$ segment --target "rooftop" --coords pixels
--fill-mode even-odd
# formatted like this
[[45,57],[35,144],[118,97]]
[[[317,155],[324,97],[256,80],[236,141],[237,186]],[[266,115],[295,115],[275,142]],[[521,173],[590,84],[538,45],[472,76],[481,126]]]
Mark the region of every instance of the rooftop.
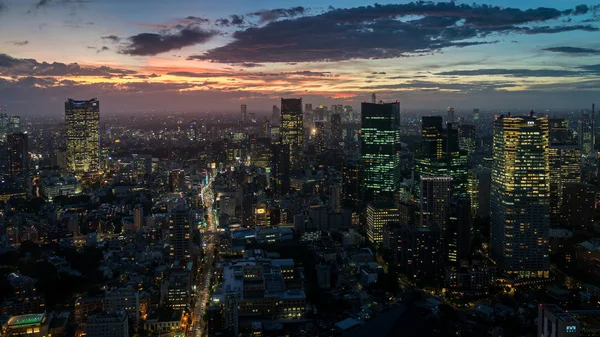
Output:
[[45,320],[46,316],[45,312],[40,314],[31,314],[15,316],[11,317],[8,321],[8,326],[16,326],[33,325],[42,324]]

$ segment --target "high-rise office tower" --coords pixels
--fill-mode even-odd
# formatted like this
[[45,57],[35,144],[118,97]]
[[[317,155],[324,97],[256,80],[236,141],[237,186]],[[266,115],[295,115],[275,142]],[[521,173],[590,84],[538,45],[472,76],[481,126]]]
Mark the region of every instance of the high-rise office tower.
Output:
[[321,105],[315,109],[314,112],[313,116],[314,120],[325,120],[327,116],[327,109],[325,106]]
[[281,98],[281,118],[280,135],[282,144],[288,145],[290,150],[290,163],[292,168],[297,168],[301,166],[302,159],[303,141],[304,129],[303,129],[302,106],[302,99],[285,99]]
[[569,127],[569,120],[564,118],[552,118],[548,120],[549,124],[549,145],[556,145],[573,144],[577,143],[574,137],[573,132]]
[[99,168],[99,101],[93,97],[91,100],[83,101],[68,99],[65,103],[66,145],[67,145],[67,168],[69,172],[79,175],[90,173],[96,173]]
[[188,139],[192,141],[196,141],[198,137],[199,132],[198,128],[198,124],[197,120],[192,120],[187,130],[187,135]]
[[366,211],[367,225],[366,231],[368,239],[372,243],[382,243],[384,238],[384,233],[392,223],[399,223],[399,211],[397,206],[392,201],[378,201],[369,204]]
[[560,213],[562,222],[565,225],[576,230],[586,230],[591,233],[593,232],[595,223],[594,222],[596,195],[596,186],[584,183],[564,183],[562,191],[562,209]]
[[476,150],[476,143],[477,139],[476,126],[474,125],[462,124],[458,127],[459,141],[459,149],[467,152],[467,155],[470,156],[474,154]]
[[344,110],[344,106],[341,104],[336,104],[331,106],[331,110],[333,114],[339,114],[343,113]]
[[12,178],[16,178],[21,177],[25,175],[29,172],[29,160],[28,139],[28,135],[24,133],[12,133],[7,136],[9,171],[8,169],[9,174]]
[[280,108],[275,105],[273,105],[272,111],[271,124],[275,126],[279,126],[281,121]]
[[332,147],[335,149],[339,149],[343,146],[342,139],[342,121],[341,114],[339,113],[334,113],[331,117],[331,139]]
[[467,158],[468,156],[466,151],[460,149],[459,144],[459,134],[457,129],[453,128],[453,124],[448,123],[446,129],[443,128],[441,116],[422,117],[422,122],[421,145],[415,157],[414,178],[414,195],[419,198],[420,178],[423,176],[447,176],[453,178],[453,190],[455,194],[465,194],[467,190],[468,170]]
[[550,178],[548,154],[548,119],[535,117],[532,112],[529,116],[501,116],[496,118],[493,125],[493,154],[491,204],[491,256],[502,270],[519,278],[542,277],[549,277],[549,235],[550,213],[549,205],[550,187]]
[[403,270],[414,278],[422,279],[439,275],[441,270],[442,255],[440,237],[440,231],[438,227],[434,225],[427,228],[419,228],[406,225],[401,225],[400,230],[398,249],[400,258],[398,263]]
[[537,337],[573,337],[594,335],[594,333],[582,333],[582,323],[574,317],[567,311],[554,304],[540,304],[538,307],[538,317],[537,322],[538,328]]
[[359,197],[359,178],[360,176],[359,163],[353,161],[349,161],[343,164],[342,171],[342,191],[344,204],[350,206],[354,210],[358,209]]
[[447,206],[453,194],[452,191],[452,177],[431,177],[421,176],[420,201],[420,209],[421,213],[420,224],[420,228],[425,228],[434,224],[438,226],[442,233],[445,231],[447,218]]
[[144,225],[144,213],[143,208],[142,206],[138,204],[134,209],[134,228],[137,230],[141,229]]
[[3,113],[1,107],[0,109],[0,143],[5,143],[7,140],[7,136],[9,133],[9,129],[8,131],[9,125],[9,121],[8,116],[4,111]]
[[313,110],[312,103],[306,103],[305,106],[305,112],[310,112],[311,114]]
[[400,161],[400,102],[380,104],[367,103],[363,102],[361,108],[362,115],[361,136],[361,201],[372,201],[378,198],[387,198],[391,199],[398,190],[400,179],[400,171],[399,167]]
[[16,133],[20,132],[21,130],[20,116],[10,116],[8,122],[8,128],[9,132]]
[[273,155],[270,168],[271,180],[271,186],[276,195],[282,195],[288,193],[290,188],[290,153],[289,146],[282,144],[273,144]]
[[592,120],[589,114],[583,112],[578,126],[579,130],[578,131],[579,140],[578,144],[582,147],[582,153],[587,156],[591,156],[593,149],[593,125]]
[[322,155],[325,150],[325,122],[321,120],[317,120],[319,121],[315,121],[315,125],[314,140],[316,155],[318,156]]
[[447,264],[459,268],[461,260],[469,259],[471,251],[471,235],[472,228],[471,207],[471,203],[467,195],[453,197],[447,204],[447,214],[448,218],[446,222],[446,229],[442,234],[442,241],[444,245],[444,252]]
[[180,204],[170,211],[169,218],[169,234],[168,238],[170,261],[181,261],[183,266],[189,261],[192,250],[192,230],[193,214],[191,210],[184,205]]
[[569,183],[581,182],[581,149],[579,145],[549,145],[550,184],[550,203],[551,219],[553,223],[558,222],[559,212],[561,206],[564,184]]
[[247,119],[247,106],[246,104],[242,104],[241,107],[241,116],[240,116],[242,121],[246,121]]
[[480,110],[478,109],[473,109],[473,113],[472,116],[473,122],[477,123],[478,121],[479,123],[480,115]]
[[456,122],[455,109],[452,107],[448,107],[447,110],[447,116],[446,123],[454,123]]

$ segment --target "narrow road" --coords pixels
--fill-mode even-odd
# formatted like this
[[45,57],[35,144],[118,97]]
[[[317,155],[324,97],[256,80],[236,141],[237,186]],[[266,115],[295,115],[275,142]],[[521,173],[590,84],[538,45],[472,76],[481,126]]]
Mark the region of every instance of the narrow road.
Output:
[[207,213],[207,228],[203,237],[203,242],[207,244],[204,248],[204,257],[199,265],[200,273],[198,277],[198,285],[197,300],[193,314],[193,319],[192,330],[190,336],[200,337],[206,335],[206,323],[204,320],[204,314],[206,310],[210,294],[210,287],[212,278],[214,274],[213,265],[216,258],[214,252],[217,245],[218,237],[218,233],[216,233],[216,224],[213,213],[213,205],[214,199],[212,191],[212,182],[204,187],[202,194]]

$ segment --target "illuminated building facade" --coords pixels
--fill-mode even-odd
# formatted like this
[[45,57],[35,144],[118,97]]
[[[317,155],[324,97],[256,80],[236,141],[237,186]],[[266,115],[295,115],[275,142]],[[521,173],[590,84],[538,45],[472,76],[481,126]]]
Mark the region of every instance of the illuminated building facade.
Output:
[[367,225],[366,231],[369,242],[381,244],[384,239],[384,233],[392,223],[399,223],[399,211],[397,206],[391,202],[382,201],[378,201],[369,204],[366,211]]
[[186,262],[189,261],[191,255],[192,241],[192,229],[193,215],[192,211],[182,205],[179,205],[172,210],[171,211],[169,217],[169,237],[168,237],[170,261],[182,261]]
[[273,152],[271,143],[269,138],[252,138],[250,144],[250,161],[252,165],[266,169],[270,167],[271,159]]
[[590,115],[586,113],[582,113],[582,117],[579,121],[578,130],[579,141],[578,143],[582,148],[582,153],[587,156],[591,155],[593,148],[593,124]]
[[474,154],[476,150],[476,139],[477,135],[476,130],[476,125],[461,124],[458,128],[459,142],[459,149],[466,152],[469,157]]
[[366,201],[371,201],[381,198],[391,199],[398,190],[400,179],[400,129],[400,102],[380,104],[368,103],[363,102],[361,106],[362,112],[361,139],[361,200]]
[[453,178],[453,190],[455,194],[464,194],[467,192],[468,170],[468,152],[460,149],[459,142],[459,131],[453,127],[452,123],[448,123],[446,129],[443,128],[443,120],[441,116],[423,116],[422,120],[421,145],[415,157],[414,178],[414,195],[419,198],[420,178],[426,176],[445,176]]
[[281,142],[289,147],[290,159],[291,166],[295,168],[300,166],[303,146],[303,137],[304,131],[303,127],[302,104],[302,99],[285,99],[281,98],[281,117],[280,132]]
[[569,127],[569,120],[564,118],[549,118],[549,141],[550,145],[569,144],[573,145],[577,143],[572,130]]
[[29,162],[28,139],[28,135],[24,133],[12,133],[7,136],[7,140],[9,160],[9,175],[13,178],[21,177],[27,174],[29,170]]
[[566,183],[573,183],[580,182],[581,174],[581,148],[577,145],[549,145],[549,152],[550,180],[550,207],[552,222],[558,221],[559,212],[562,202],[563,188]]
[[99,168],[99,101],[93,97],[91,100],[82,101],[70,99],[65,102],[66,145],[67,147],[67,168],[69,172],[78,175],[97,173]]
[[446,229],[447,213],[447,205],[452,195],[452,185],[453,179],[450,177],[427,177],[421,176],[420,201],[420,210],[421,212],[420,227],[425,228],[435,224],[443,231]]
[[491,196],[491,256],[501,270],[519,278],[548,277],[550,266],[549,262],[550,186],[550,178],[548,154],[548,119],[533,117],[533,112],[530,116],[516,117],[500,116],[495,119],[493,129],[493,154]]

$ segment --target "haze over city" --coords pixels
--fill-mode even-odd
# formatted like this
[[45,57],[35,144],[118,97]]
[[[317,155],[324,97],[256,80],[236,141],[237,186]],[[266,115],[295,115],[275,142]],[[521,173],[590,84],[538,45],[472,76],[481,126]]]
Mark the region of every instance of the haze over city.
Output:
[[60,115],[62,102],[68,97],[100,97],[106,113],[159,111],[218,112],[236,112],[240,103],[246,103],[250,112],[267,112],[282,97],[301,97],[316,104],[342,104],[356,107],[374,91],[384,101],[401,100],[403,110],[441,109],[453,105],[458,111],[476,108],[495,110],[521,108],[529,109],[586,108],[598,93],[600,66],[599,4],[568,1],[541,1],[417,2],[319,1],[173,1],[151,0],[140,3],[135,1],[1,0],[0,8],[0,105],[3,109],[24,115]]

